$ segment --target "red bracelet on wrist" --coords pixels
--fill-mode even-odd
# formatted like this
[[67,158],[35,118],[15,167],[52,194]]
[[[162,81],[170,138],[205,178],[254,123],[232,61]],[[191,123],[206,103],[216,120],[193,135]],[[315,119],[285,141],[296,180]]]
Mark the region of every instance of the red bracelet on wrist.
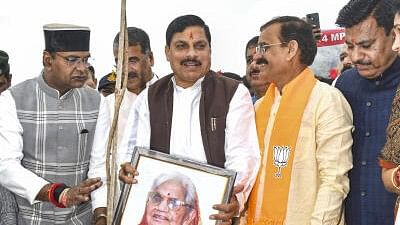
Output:
[[57,207],[61,208],[65,208],[65,206],[63,204],[59,203],[57,199],[55,199],[54,192],[57,188],[64,185],[65,184],[59,183],[52,183],[48,191],[48,198],[49,202],[50,202]]

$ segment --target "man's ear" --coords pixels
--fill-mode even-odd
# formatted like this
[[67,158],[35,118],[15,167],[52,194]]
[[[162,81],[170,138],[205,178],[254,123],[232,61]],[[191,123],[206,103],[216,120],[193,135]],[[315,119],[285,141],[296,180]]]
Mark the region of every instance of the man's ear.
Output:
[[149,52],[148,55],[150,62],[151,66],[154,66],[154,61],[153,52]]
[[296,40],[292,40],[287,44],[288,46],[288,54],[287,58],[289,61],[293,60],[294,57],[298,54],[299,50],[298,42]]
[[169,57],[170,59],[169,53],[170,55],[170,49],[167,44],[165,47],[165,53],[167,61],[170,61]]
[[49,52],[45,51],[43,53],[43,57],[42,59],[44,68],[45,67],[49,67],[51,66],[53,62],[53,58],[51,54]]

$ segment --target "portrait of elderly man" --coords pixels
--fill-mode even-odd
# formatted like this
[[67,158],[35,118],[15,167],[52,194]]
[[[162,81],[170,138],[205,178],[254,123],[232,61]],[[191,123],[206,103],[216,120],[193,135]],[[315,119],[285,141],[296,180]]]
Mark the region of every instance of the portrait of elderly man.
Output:
[[197,192],[195,186],[188,176],[177,172],[173,172],[171,173],[164,173],[159,175],[154,181],[147,197],[146,206],[142,219],[139,225],[198,225],[200,221],[200,213]]

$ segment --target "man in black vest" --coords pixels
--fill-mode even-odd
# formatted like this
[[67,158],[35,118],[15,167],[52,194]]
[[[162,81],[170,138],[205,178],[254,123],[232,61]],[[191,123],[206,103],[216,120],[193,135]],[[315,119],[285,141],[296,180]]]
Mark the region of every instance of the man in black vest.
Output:
[[[238,173],[233,196],[228,204],[216,204],[213,209],[220,210],[219,214],[210,215],[210,219],[219,220],[225,225],[232,223],[232,218],[238,215],[247,199],[255,180],[259,164],[259,154],[252,102],[248,91],[245,86],[234,80],[221,76],[210,70],[211,62],[211,35],[208,27],[200,17],[192,15],[185,15],[177,18],[171,22],[166,31],[166,43],[165,52],[167,59],[170,63],[173,73],[164,77],[142,92],[137,98],[133,117],[135,121],[127,122],[135,128],[130,140],[131,145],[147,147],[162,152],[206,163],[223,168],[233,169]],[[120,174],[120,179],[127,183],[135,183],[136,179],[127,174],[138,174],[130,164],[123,164]]]

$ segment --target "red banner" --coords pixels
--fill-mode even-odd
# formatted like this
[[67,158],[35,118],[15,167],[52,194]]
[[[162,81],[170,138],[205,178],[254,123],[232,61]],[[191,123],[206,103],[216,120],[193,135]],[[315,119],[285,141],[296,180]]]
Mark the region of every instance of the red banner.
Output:
[[321,30],[321,39],[317,42],[317,46],[320,47],[330,46],[335,45],[339,45],[344,43],[345,41],[345,30],[343,29],[332,29],[330,30]]

